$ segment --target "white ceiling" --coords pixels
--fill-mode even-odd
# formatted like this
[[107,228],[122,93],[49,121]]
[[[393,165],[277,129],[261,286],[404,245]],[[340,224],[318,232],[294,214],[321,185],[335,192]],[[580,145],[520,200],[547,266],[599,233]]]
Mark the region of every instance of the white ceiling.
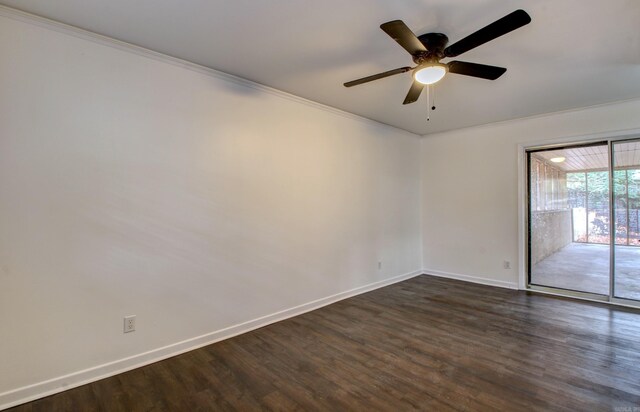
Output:
[[[640,0],[342,0],[267,0],[0,0],[0,3],[229,73],[419,134],[424,134],[620,100],[640,97]],[[462,60],[507,67],[508,72],[495,82],[450,74],[436,86],[436,110],[427,124],[425,98],[411,105],[401,105],[412,80],[408,73],[348,89],[341,86],[344,81],[411,64],[410,56],[379,28],[380,23],[401,18],[418,35],[428,32],[443,32],[454,42],[518,8],[526,10],[532,16],[532,23],[456,58]]]

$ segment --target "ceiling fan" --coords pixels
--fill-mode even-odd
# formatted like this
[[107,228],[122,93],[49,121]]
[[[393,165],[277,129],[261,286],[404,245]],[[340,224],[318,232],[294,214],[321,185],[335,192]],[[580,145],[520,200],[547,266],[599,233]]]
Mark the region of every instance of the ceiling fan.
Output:
[[391,37],[410,54],[416,66],[412,67],[407,66],[343,83],[346,88],[398,74],[413,71],[413,82],[403,104],[408,104],[417,101],[425,85],[433,84],[443,78],[447,72],[457,74],[492,80],[496,79],[506,72],[506,68],[454,60],[447,63],[440,63],[440,59],[457,56],[525,25],[531,21],[530,16],[523,10],[516,10],[453,44],[447,47],[448,37],[441,33],[427,33],[417,37],[400,19],[381,24],[380,28]]

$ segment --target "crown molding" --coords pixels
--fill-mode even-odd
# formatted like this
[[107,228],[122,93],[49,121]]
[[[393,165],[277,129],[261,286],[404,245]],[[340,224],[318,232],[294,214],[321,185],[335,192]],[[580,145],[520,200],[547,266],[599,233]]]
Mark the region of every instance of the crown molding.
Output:
[[305,98],[268,86],[231,74],[165,54],[130,43],[99,34],[91,31],[6,6],[0,4],[0,16],[23,22],[99,44],[179,67],[238,85],[256,90],[311,107],[349,119],[379,126],[403,133],[410,137],[420,138],[421,136],[404,129],[366,117]]
[[[428,133],[420,136],[423,138],[427,138],[447,134],[451,132],[459,132],[472,129],[482,129],[491,127],[502,126],[529,120],[541,119],[558,115],[568,114],[595,109],[635,102],[640,102],[640,98],[635,97],[626,99],[594,104],[592,105],[566,109],[553,112],[542,113],[518,118],[486,123],[470,126],[455,128],[433,133]],[[606,133],[596,133],[599,134],[604,134],[609,135]]]

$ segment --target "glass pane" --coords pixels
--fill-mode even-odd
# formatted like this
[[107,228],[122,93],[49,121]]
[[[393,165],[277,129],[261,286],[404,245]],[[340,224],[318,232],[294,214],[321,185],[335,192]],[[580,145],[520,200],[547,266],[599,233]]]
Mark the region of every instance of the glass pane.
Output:
[[588,225],[588,242],[592,243],[609,245],[610,241],[609,234],[609,171],[586,172],[587,184]]
[[607,295],[609,294],[609,182],[607,144],[597,146],[577,147],[529,152],[530,207],[529,234],[530,284]]
[[640,142],[636,141],[613,143],[614,177],[614,210],[616,239],[614,253],[614,296],[627,299],[640,300],[640,230],[638,226],[640,205]]
[[628,185],[627,178],[627,170],[614,170],[614,193],[615,215],[615,238],[616,245],[627,245],[629,239],[627,238],[628,232],[628,226],[629,211],[627,205],[628,201],[627,196],[628,195],[627,190]]
[[586,212],[586,173],[582,172],[567,172],[567,187],[569,207],[572,212],[572,221],[573,225],[572,238],[573,242],[587,243],[587,226],[588,228]]

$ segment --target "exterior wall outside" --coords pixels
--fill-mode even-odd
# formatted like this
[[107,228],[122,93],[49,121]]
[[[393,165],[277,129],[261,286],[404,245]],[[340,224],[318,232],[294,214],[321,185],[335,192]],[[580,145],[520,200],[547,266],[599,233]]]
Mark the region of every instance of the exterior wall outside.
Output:
[[571,221],[571,210],[565,209],[566,210],[543,211],[532,212],[531,217],[532,234],[531,241],[531,260],[533,265],[553,254],[572,242]]

